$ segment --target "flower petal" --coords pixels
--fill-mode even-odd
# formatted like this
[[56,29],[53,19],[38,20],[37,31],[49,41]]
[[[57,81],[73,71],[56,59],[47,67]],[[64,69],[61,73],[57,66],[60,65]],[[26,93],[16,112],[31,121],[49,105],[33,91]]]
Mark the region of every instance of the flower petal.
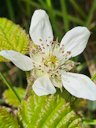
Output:
[[41,10],[36,10],[33,15],[32,18],[29,32],[32,39],[35,44],[39,45],[43,44],[47,44],[50,45],[50,42],[53,41],[53,34],[51,26],[48,15],[47,14],[45,11],[40,9]]
[[18,52],[11,50],[4,50],[0,51],[0,56],[2,56],[7,59],[11,61],[19,68],[24,71],[28,71],[32,69],[33,67],[33,66],[31,58],[28,57]]
[[55,87],[54,87],[49,78],[46,74],[45,76],[43,76],[37,79],[34,83],[32,87],[32,88],[37,95],[40,96],[51,94],[54,94],[56,91]]
[[77,27],[76,27],[67,32],[61,41],[60,48],[62,48],[64,50],[64,54],[65,54],[70,51],[70,57],[74,57],[82,53],[85,48],[88,41],[90,35],[90,31],[85,27],[81,27],[79,26]]
[[84,75],[75,73],[71,73],[67,72],[68,73],[63,73],[62,76],[62,80],[64,88],[70,93],[75,96],[81,98],[89,99],[90,100],[94,100],[92,101],[96,100],[96,86],[91,80],[91,79]]

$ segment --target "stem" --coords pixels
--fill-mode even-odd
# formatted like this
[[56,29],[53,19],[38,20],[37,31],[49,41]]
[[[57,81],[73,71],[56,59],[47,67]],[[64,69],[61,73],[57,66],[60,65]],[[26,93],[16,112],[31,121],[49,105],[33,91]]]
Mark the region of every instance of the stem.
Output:
[[90,10],[89,15],[87,19],[86,26],[88,27],[90,24],[92,20],[94,12],[95,12],[96,6],[96,0],[94,0],[92,4],[92,6]]
[[0,71],[0,76],[2,80],[9,89],[14,93],[17,98],[20,103],[21,101],[21,99],[18,94],[14,88],[8,81],[2,73]]
[[85,13],[84,12],[81,8],[78,3],[77,4],[75,0],[72,0],[70,1],[79,14],[84,18],[86,17]]
[[74,16],[68,15],[69,20],[73,22],[74,23],[76,23],[80,25],[84,25],[84,22],[80,19]]
[[11,20],[15,21],[15,17],[13,8],[12,3],[12,1],[10,0],[6,0],[6,2],[8,10],[9,15],[11,19]]
[[[26,8],[27,14],[29,17],[31,13],[31,9],[30,6],[31,8],[30,3],[29,5],[30,1],[31,0],[27,0],[26,4]],[[29,3],[28,3],[28,2],[29,2]]]
[[[69,13],[68,16],[69,21],[72,21],[74,23],[78,23],[80,25],[84,25],[84,20],[83,22],[80,18],[70,15]],[[54,10],[56,15],[62,17],[63,17],[63,15],[60,11],[56,10]]]
[[28,84],[26,91],[26,94],[24,99],[27,100],[31,93],[32,89],[32,84]]
[[86,125],[94,125],[95,127],[96,123],[96,119],[90,119],[92,120],[84,119],[83,120],[83,124]]
[[92,81],[96,80],[96,72],[92,77],[91,79]]
[[32,90],[32,86],[34,79],[35,78],[31,75],[31,71],[30,73],[28,72],[26,72],[27,82],[28,83],[26,91],[25,98],[24,98],[26,101],[31,94]]
[[48,6],[52,8],[52,5],[51,0],[46,0]]
[[32,1],[24,0],[20,0],[28,4],[37,8],[41,8],[41,6],[37,3],[31,0]]
[[68,16],[67,8],[66,1],[64,0],[60,0],[62,12],[63,16],[62,14],[64,25],[65,31],[67,32],[69,30],[70,26],[70,24]]

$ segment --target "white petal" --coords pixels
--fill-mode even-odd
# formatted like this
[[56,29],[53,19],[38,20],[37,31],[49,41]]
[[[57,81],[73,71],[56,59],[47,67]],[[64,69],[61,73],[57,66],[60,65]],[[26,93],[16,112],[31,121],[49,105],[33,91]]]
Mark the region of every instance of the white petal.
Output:
[[29,32],[32,39],[35,44],[40,45],[42,44],[40,43],[45,44],[43,43],[50,45],[50,42],[53,41],[53,34],[51,26],[48,15],[47,14],[44,10],[36,10],[33,15],[31,21],[30,29]]
[[55,87],[53,85],[47,75],[43,76],[37,79],[34,83],[32,87],[32,88],[37,95],[40,96],[51,94],[54,94],[56,91]]
[[91,80],[91,79],[84,75],[75,73],[70,73],[66,72],[68,73],[63,73],[62,76],[62,80],[64,88],[70,93],[75,96],[81,98],[89,99],[90,100],[94,100],[92,101],[96,100],[96,86]]
[[0,56],[2,56],[7,59],[11,61],[19,68],[24,71],[28,71],[32,69],[33,67],[33,66],[31,58],[28,57],[18,52],[11,50],[4,50],[0,51]]
[[60,47],[61,49],[64,45],[64,53],[67,53],[65,52],[70,51],[71,52],[70,57],[74,57],[82,53],[86,46],[90,35],[90,31],[85,27],[81,27],[80,26],[76,27],[67,32],[61,41]]

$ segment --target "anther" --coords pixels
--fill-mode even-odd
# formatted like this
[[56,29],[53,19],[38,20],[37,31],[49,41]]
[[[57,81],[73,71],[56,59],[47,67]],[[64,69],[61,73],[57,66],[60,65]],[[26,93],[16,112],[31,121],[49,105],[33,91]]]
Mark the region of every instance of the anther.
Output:
[[41,65],[38,66],[41,67]]
[[40,44],[43,46],[43,43]]
[[53,70],[49,69],[49,73],[50,72]]
[[45,47],[41,47],[44,49],[45,49]]
[[51,43],[54,44],[54,42]]
[[39,39],[39,41],[42,41],[42,39]]
[[71,51],[67,51],[68,54],[71,54]]

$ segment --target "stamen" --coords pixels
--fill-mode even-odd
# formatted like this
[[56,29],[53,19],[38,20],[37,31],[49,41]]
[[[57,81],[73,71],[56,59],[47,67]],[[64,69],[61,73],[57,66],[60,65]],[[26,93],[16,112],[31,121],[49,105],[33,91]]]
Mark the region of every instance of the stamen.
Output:
[[64,53],[64,50],[61,52]]
[[71,53],[71,51],[67,51],[68,55],[72,54]]
[[45,44],[41,43],[42,46],[45,46],[43,45]]
[[41,37],[39,40],[40,41],[42,41]]
[[41,47],[44,49],[45,49],[45,47]]
[[41,65],[38,66],[41,67]]

